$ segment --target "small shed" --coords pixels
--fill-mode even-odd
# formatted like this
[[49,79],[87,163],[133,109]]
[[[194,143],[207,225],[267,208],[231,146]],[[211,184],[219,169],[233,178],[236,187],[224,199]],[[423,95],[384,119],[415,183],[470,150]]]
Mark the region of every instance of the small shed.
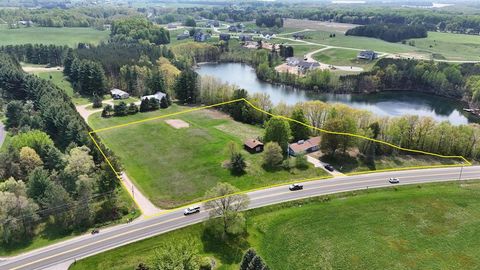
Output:
[[249,139],[244,142],[244,149],[251,153],[257,153],[262,152],[264,148],[264,144],[258,140],[256,139]]

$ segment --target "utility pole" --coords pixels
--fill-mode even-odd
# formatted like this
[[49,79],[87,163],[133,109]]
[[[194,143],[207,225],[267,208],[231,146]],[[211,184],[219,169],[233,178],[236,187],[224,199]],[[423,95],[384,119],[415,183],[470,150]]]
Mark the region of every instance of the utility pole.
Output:
[[132,183],[132,196],[134,200],[134,186]]
[[461,166],[461,168],[459,176],[459,182],[461,179],[463,170],[463,166]]

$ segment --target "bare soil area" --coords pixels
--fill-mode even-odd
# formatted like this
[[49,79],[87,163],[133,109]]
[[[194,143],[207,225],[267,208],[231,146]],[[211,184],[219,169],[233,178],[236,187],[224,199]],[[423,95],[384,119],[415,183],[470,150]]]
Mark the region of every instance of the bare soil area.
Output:
[[286,28],[309,29],[314,30],[329,31],[333,31],[345,33],[348,30],[356,27],[360,25],[353,24],[339,23],[334,22],[318,21],[307,20],[293,19],[286,19],[284,22],[284,27]]

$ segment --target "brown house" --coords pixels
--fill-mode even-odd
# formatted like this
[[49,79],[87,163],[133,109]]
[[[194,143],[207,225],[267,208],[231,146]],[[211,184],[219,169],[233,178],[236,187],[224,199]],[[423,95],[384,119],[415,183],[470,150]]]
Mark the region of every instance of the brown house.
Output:
[[313,137],[306,140],[301,140],[295,143],[290,144],[289,147],[289,154],[295,156],[299,154],[302,154],[314,152],[319,150],[320,138],[321,137]]
[[258,140],[254,139],[249,139],[244,142],[244,148],[251,153],[257,153],[262,152],[264,148],[264,144]]

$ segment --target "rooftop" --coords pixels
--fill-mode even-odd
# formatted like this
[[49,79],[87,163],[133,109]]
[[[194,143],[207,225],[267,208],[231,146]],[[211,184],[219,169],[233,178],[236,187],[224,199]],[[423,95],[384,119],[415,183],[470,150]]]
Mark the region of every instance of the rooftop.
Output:
[[293,152],[298,153],[304,152],[308,149],[319,145],[321,140],[320,136],[316,136],[318,137],[313,137],[307,140],[302,140],[295,143],[290,144],[289,147]]

